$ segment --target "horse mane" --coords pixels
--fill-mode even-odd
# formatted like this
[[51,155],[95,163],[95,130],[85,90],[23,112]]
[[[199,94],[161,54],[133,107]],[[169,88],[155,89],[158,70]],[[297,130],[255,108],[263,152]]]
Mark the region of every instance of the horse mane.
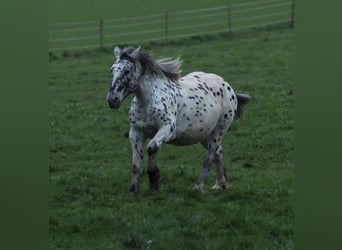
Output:
[[[170,79],[174,81],[178,81],[179,77],[180,79],[182,61],[181,61],[180,57],[174,58],[170,58],[156,59],[149,55],[143,52],[140,52],[137,59],[141,64],[143,68],[143,74],[147,72],[148,73],[152,73],[156,74],[160,76],[165,76]],[[123,58],[131,60],[133,59],[129,56],[135,49],[130,47],[129,48],[125,48],[123,49],[120,57]]]

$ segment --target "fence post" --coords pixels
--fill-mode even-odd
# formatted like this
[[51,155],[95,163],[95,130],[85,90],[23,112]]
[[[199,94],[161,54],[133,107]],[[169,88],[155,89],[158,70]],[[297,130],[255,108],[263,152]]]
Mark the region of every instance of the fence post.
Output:
[[169,20],[168,14],[169,16],[168,11],[165,12],[164,21],[164,29],[165,29],[164,37],[166,44],[168,41],[168,18]]
[[228,28],[228,32],[231,32],[232,31],[231,18],[231,4],[228,4],[227,9],[227,16]]
[[101,49],[105,48],[103,46],[103,27],[104,21],[102,17],[99,22],[99,44]]
[[294,0],[292,0],[291,9],[291,27],[294,28],[294,7],[295,9],[294,4]]

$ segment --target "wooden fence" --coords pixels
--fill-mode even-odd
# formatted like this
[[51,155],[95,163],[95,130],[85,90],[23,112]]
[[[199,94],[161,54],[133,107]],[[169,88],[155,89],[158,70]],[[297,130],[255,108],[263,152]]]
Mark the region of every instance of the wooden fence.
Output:
[[223,32],[235,32],[243,30],[280,24],[289,24],[292,28],[294,25],[294,0],[267,0],[233,4],[229,4],[222,6],[215,6],[210,8],[189,10],[174,12],[168,12],[144,16],[86,21],[82,22],[54,23],[50,24],[49,39],[49,43],[50,51],[82,49],[87,48],[101,48],[118,44],[134,44],[152,41],[167,41],[187,37]]

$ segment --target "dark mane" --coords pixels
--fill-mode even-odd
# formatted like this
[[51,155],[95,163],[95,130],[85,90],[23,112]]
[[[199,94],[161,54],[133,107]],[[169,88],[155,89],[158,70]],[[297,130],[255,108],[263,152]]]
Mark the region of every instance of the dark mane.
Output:
[[[137,59],[141,64],[143,68],[143,72],[145,73],[149,73],[156,74],[160,76],[165,76],[169,78],[174,81],[178,81],[180,77],[181,70],[180,70],[182,62],[179,57],[174,59],[172,58],[156,59],[149,55],[143,52],[141,52],[138,57]],[[134,60],[129,56],[135,49],[130,47],[128,48],[124,48],[122,51],[120,58],[128,59],[129,60]]]

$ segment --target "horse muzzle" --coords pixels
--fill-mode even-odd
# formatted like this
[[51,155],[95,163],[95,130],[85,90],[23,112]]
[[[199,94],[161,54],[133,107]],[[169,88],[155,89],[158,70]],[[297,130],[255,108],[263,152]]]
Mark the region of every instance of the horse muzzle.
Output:
[[121,105],[121,100],[117,97],[109,96],[107,99],[109,106],[112,109],[118,109]]

